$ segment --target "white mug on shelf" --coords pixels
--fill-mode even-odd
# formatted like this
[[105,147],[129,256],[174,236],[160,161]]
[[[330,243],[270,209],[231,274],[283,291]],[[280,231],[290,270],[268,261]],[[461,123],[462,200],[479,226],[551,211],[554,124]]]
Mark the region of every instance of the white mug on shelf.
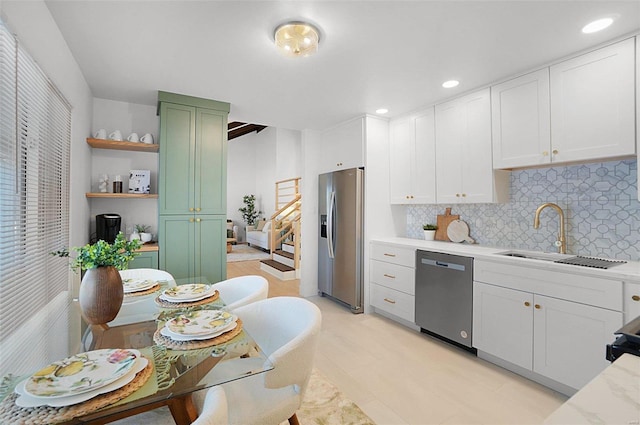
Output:
[[109,139],[112,140],[118,141],[122,141],[122,134],[120,130],[116,130],[109,134]]
[[153,138],[152,134],[148,133],[145,133],[140,139],[141,142],[149,144],[153,144]]
[[106,139],[107,137],[106,129],[100,129],[94,134],[94,138],[99,139]]
[[140,140],[138,134],[134,132],[135,133],[131,133],[128,137],[127,140],[131,142],[139,142]]

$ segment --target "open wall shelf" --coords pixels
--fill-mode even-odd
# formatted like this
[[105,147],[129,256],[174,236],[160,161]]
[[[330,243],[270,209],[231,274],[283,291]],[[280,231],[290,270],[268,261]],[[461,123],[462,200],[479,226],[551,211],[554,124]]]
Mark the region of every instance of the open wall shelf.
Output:
[[99,139],[87,138],[86,140],[89,145],[94,148],[104,149],[121,150],[145,152],[150,152],[155,153],[159,152],[159,144],[148,144],[140,142],[119,141]]

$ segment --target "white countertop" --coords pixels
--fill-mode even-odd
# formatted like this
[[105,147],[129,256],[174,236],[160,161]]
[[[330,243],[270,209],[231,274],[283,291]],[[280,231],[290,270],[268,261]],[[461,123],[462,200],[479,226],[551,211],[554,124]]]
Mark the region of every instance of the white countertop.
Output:
[[640,424],[640,357],[628,354],[624,354],[561,406],[545,420],[544,424],[626,424]]
[[[640,282],[640,262],[630,261],[625,264],[616,265],[608,269],[601,269],[556,263],[549,261],[496,255],[499,253],[508,251],[531,252],[525,250],[490,247],[474,244],[423,240],[397,237],[395,238],[375,238],[370,241],[396,246],[441,252],[455,255],[470,256],[479,259],[514,265],[518,265],[562,272],[607,278],[628,281]],[[558,254],[559,258],[567,258],[578,254],[562,255]]]

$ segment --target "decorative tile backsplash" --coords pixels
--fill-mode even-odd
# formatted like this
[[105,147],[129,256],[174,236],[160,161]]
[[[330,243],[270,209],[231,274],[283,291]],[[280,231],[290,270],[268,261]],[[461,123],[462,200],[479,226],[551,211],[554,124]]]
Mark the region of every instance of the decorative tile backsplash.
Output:
[[541,213],[539,230],[533,228],[534,215],[538,206],[546,202],[557,203],[565,212],[568,253],[629,260],[640,261],[640,204],[637,191],[637,163],[634,159],[608,162],[511,171],[510,202],[503,204],[407,205],[407,238],[423,239],[422,223],[435,223],[437,214],[444,214],[445,208],[451,207],[453,212],[469,224],[471,235],[479,244],[510,249],[520,249],[556,252],[555,242],[558,234],[558,216],[555,210],[547,208]]

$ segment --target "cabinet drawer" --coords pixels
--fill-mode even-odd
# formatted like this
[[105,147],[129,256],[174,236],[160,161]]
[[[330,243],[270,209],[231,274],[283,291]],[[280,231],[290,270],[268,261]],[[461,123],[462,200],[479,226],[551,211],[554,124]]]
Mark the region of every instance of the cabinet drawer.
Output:
[[381,244],[373,243],[371,245],[371,252],[370,257],[372,259],[404,266],[415,268],[415,249],[411,248],[405,248]]
[[618,311],[622,311],[622,281],[575,274],[568,272],[561,272],[553,270],[546,270],[530,267],[476,260],[474,264],[474,280],[500,286],[534,293]]
[[370,278],[371,282],[412,295],[415,295],[415,269],[395,264],[387,263],[375,260],[371,260],[371,271]]
[[623,303],[624,313],[624,320],[625,324],[629,322],[639,316],[640,316],[640,283],[625,282],[624,287],[624,299]]
[[414,296],[382,286],[372,283],[370,284],[370,304],[376,308],[394,315],[410,322],[415,323],[415,300]]

